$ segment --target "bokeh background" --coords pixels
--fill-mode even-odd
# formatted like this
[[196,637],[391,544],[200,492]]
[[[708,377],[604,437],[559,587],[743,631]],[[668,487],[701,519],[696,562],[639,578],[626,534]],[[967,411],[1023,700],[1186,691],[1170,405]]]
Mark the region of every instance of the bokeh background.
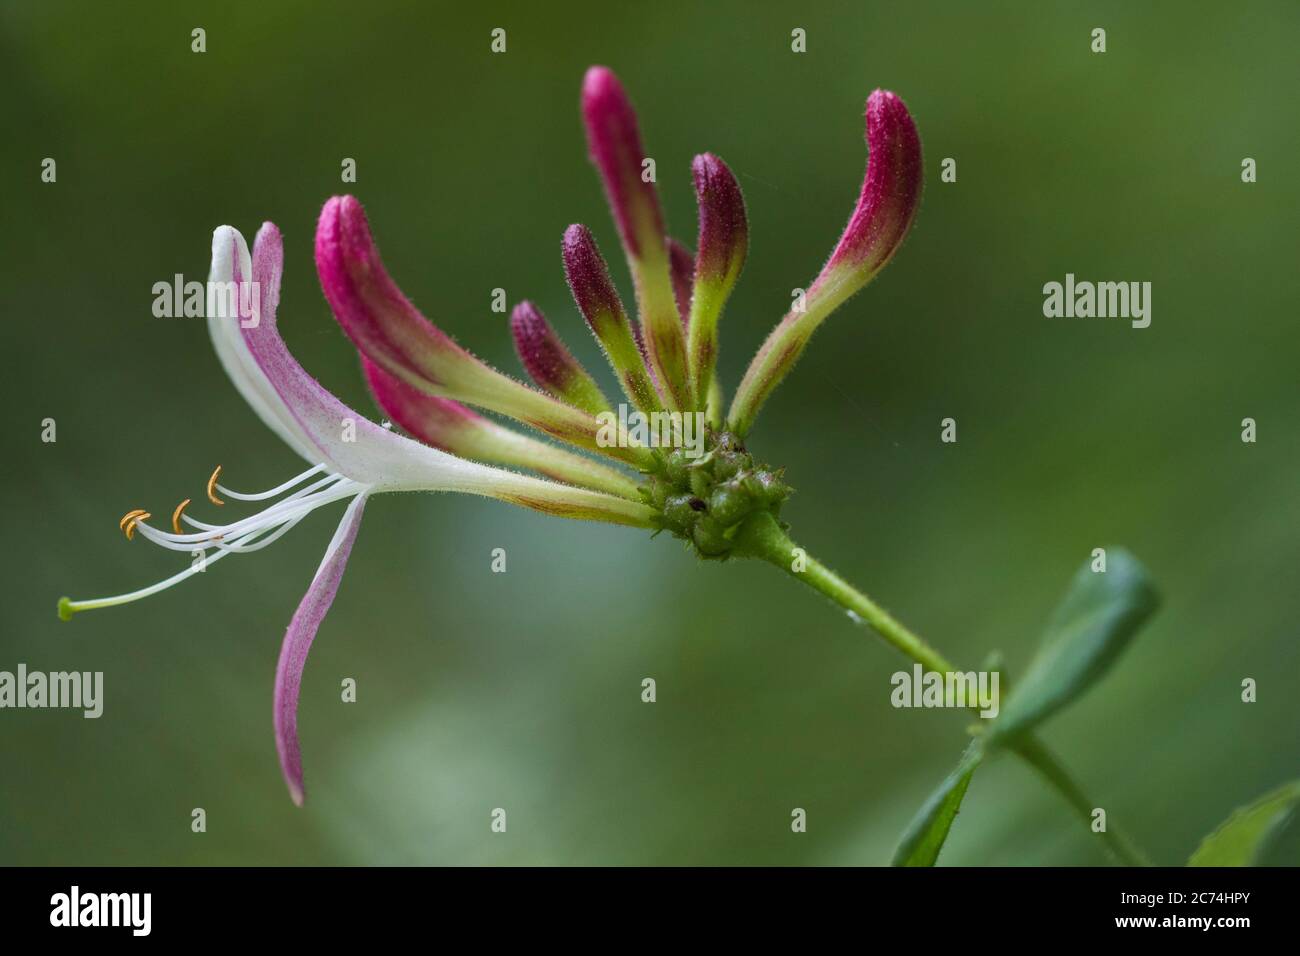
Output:
[[[232,487],[269,488],[302,467],[224,380],[200,321],[151,316],[154,281],[205,277],[212,227],[277,221],[288,244],[281,326],[296,356],[344,399],[372,414],[352,350],[323,303],[310,255],[315,216],[327,196],[349,190],[365,201],[389,267],[412,299],[465,346],[515,371],[505,318],[489,310],[491,288],[536,300],[591,368],[602,364],[562,282],[558,239],[571,221],[590,223],[629,287],[579,123],[578,83],[591,62],[615,67],[636,100],[672,230],[694,238],[689,159],[707,149],[727,159],[745,188],[753,236],[748,267],[724,319],[721,371],[731,389],[791,294],[815,274],[848,215],[862,177],[862,101],[878,85],[900,92],[916,117],[926,149],[927,191],[910,240],[879,280],[828,322],[763,414],[749,444],[798,488],[787,513],[798,539],[966,667],[1001,648],[1014,680],[1072,574],[1095,546],[1125,544],[1151,568],[1166,605],[1112,674],[1043,733],[1098,803],[1158,861],[1178,864],[1229,811],[1300,771],[1300,646],[1296,235],[1300,8],[1293,4],[822,4],[808,11],[777,3],[364,4],[299,0],[273,4],[4,4],[0,11],[4,208],[4,581],[0,668],[103,670],[107,704],[97,722],[68,711],[0,711],[0,864],[220,864],[877,864],[964,746],[962,717],[889,707],[889,676],[906,662],[822,601],[764,566],[699,564],[674,541],[453,496],[386,496],[371,503],[337,601],[307,667],[300,717],[310,801],[296,810],[279,776],[271,730],[271,687],[279,640],[334,528],[335,514],[319,513],[274,547],[144,602],[59,622],[55,599],[128,591],[178,570],[176,555],[124,540],[114,523],[131,506],[165,513],[222,462]],[[1026,767],[1007,757],[979,771],[941,863],[1101,865],[1101,846]],[[1064,276],[1153,282],[1153,325],[1043,318],[1041,285]],[[959,443],[939,443],[939,420],[957,419]],[[492,808],[508,809],[508,834],[489,833]],[[508,53],[489,53],[489,31],[507,28]],[[939,183],[939,161],[957,158],[958,182]],[[791,807],[807,809],[808,833],[790,832]],[[42,158],[57,158],[57,184],[39,182]],[[342,158],[357,159],[358,183],[340,184]],[[1241,158],[1258,160],[1258,183],[1240,182]],[[1239,701],[1243,677],[1259,681],[1258,703]],[[508,550],[508,573],[489,573],[494,547]],[[1090,53],[1089,32],[1108,30],[1108,52]],[[640,702],[644,676],[657,679],[658,703]],[[807,30],[808,53],[790,52],[792,28]],[[358,702],[340,702],[342,678],[357,679]],[[1245,416],[1258,420],[1258,443],[1239,440]],[[192,28],[207,30],[207,53],[190,52]],[[39,441],[44,417],[57,419],[57,443]],[[193,807],[207,810],[207,833],[190,832]]]

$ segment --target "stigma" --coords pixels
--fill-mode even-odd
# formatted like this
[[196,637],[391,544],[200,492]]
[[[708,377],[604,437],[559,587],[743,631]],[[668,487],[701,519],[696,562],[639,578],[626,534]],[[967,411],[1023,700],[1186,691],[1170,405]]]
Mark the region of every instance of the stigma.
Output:
[[165,549],[188,553],[192,559],[190,566],[177,574],[142,589],[111,597],[75,601],[66,597],[59,599],[58,608],[60,619],[67,620],[76,612],[130,603],[163,591],[206,569],[207,565],[228,555],[255,552],[270,545],[287,533],[312,511],[337,501],[354,498],[370,491],[370,486],[333,471],[322,463],[269,490],[255,493],[237,492],[218,483],[222,468],[218,466],[206,484],[207,498],[215,505],[225,505],[228,501],[265,503],[260,511],[223,524],[205,522],[186,514],[192,499],[185,499],[171,512],[171,531],[149,524],[150,512],[140,507],[129,511],[119,520],[119,528],[130,541],[137,535]]

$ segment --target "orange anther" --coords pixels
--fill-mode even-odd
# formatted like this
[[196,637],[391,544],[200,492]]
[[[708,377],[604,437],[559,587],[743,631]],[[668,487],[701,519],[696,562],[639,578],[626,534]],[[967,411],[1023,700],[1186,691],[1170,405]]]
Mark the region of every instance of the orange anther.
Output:
[[119,522],[119,529],[125,531],[125,528],[128,522],[140,515],[145,513],[144,509],[133,509],[125,514]]
[[140,514],[131,516],[129,521],[126,522],[124,530],[128,540],[132,540],[135,532],[137,523],[151,517],[151,514],[147,512],[141,512]]
[[174,511],[172,518],[172,523],[173,531],[178,535],[183,533],[180,524],[180,519],[184,510],[192,500],[188,498],[180,503]]
[[219,506],[224,505],[225,502],[216,495],[215,488],[218,478],[222,470],[222,466],[218,465],[207,482],[207,496],[212,503]]

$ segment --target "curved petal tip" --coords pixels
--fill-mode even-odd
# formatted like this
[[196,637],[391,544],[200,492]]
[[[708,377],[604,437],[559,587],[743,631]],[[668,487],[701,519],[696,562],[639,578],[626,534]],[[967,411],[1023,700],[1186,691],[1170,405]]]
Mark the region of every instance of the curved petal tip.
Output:
[[303,805],[305,798],[301,753],[297,729],[297,712],[303,672],[309,652],[317,632],[335,597],[357,533],[366,498],[361,494],[350,503],[318,569],[285,634],[276,671],[273,707],[273,719],[277,749],[283,775],[291,797],[296,805]]

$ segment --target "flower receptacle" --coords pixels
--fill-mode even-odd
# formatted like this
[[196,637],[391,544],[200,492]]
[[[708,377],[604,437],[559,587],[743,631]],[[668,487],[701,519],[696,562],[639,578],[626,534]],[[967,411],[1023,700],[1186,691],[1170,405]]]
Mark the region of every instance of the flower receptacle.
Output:
[[678,537],[689,542],[701,557],[723,559],[733,554],[741,527],[756,514],[765,514],[775,519],[792,490],[783,480],[782,471],[759,464],[731,432],[709,430],[705,440],[705,455],[691,459],[680,448],[660,456],[657,466],[649,472],[642,492],[649,504],[661,513],[662,527]]

